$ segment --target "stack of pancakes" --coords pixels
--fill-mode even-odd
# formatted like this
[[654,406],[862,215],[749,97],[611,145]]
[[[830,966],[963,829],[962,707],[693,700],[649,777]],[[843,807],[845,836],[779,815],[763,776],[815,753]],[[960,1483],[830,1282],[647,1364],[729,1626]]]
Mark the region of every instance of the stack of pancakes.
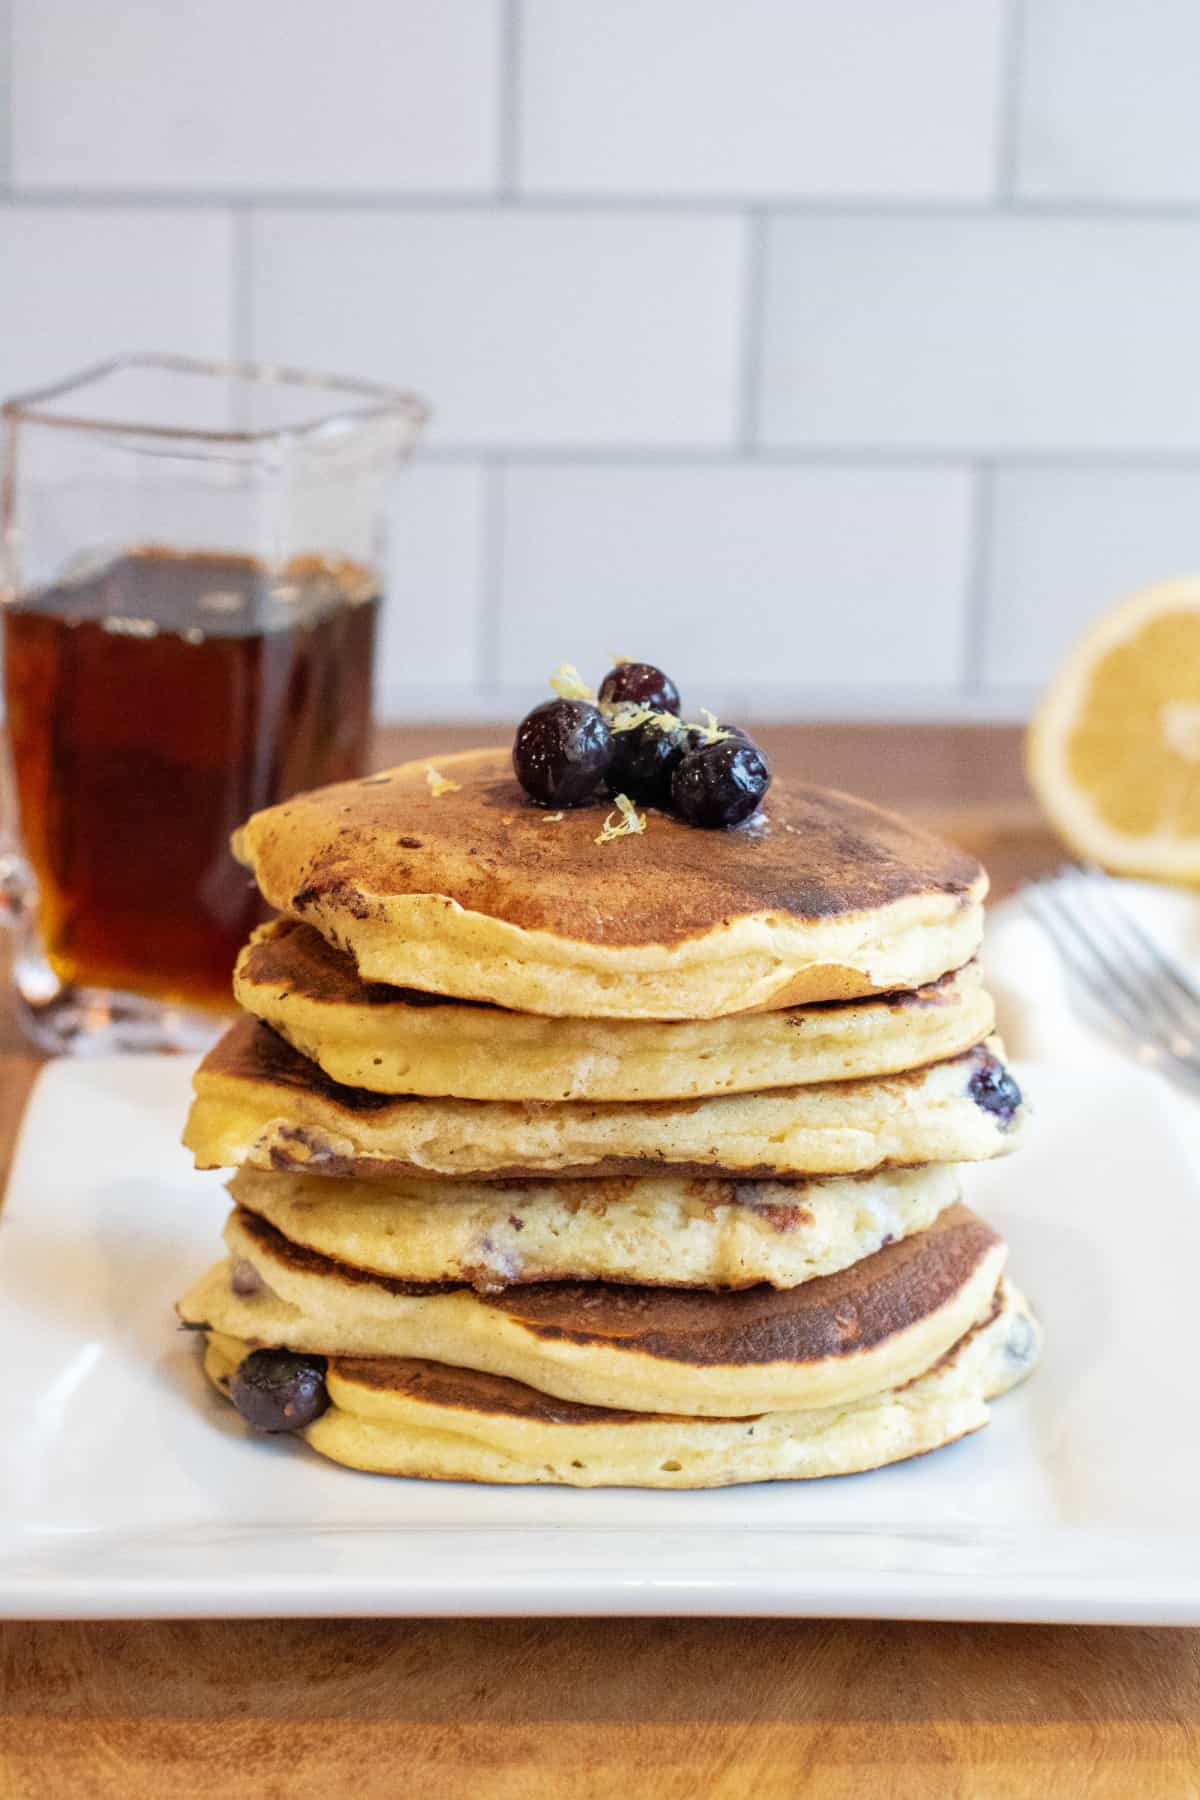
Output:
[[977,964],[986,878],[975,861],[889,814],[836,792],[776,783],[763,814],[737,830],[705,832],[653,811],[641,833],[613,837],[598,806],[550,814],[528,804],[502,751],[485,750],[321,790],[254,816],[235,844],[279,918],[259,930],[237,966],[241,1018],[201,1066],[185,1138],[200,1167],[234,1166],[227,1255],[180,1302],[183,1321],[207,1332],[207,1372],[224,1392],[252,1349],[279,1348],[323,1358],[328,1407],[303,1430],[313,1448],[352,1467],[395,1474],[491,1481],[688,1487],[858,1471],[929,1450],[984,1425],[988,1401],[1026,1374],[1038,1354],[1039,1328],[1004,1274],[1005,1244],[960,1202],[957,1163],[1001,1155],[1018,1143],[1025,1109],[1004,1064]]

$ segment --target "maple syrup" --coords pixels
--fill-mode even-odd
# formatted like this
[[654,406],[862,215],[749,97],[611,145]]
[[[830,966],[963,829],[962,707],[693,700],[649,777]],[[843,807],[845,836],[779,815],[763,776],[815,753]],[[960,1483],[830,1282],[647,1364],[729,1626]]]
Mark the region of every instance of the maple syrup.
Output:
[[229,835],[251,812],[308,788],[362,774],[366,757],[378,587],[360,564],[304,557],[275,572],[247,556],[174,552],[148,546],[4,607],[6,701],[23,845],[37,879],[38,936],[57,978],[66,985],[125,991],[189,1006],[229,1007],[232,964],[261,912],[253,882],[230,854]]

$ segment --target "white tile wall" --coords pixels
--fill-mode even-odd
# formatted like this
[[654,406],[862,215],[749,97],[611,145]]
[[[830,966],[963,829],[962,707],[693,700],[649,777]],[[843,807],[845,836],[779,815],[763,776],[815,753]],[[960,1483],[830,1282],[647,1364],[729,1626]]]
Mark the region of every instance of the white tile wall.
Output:
[[1004,16],[1003,0],[927,0],[909,7],[901,30],[894,0],[738,0],[736,4],[700,5],[687,0],[525,0],[522,47],[521,177],[530,190],[633,193],[798,195],[857,194],[986,196],[992,191],[996,157],[997,75]]
[[0,0],[0,372],[0,389],[21,388],[131,345],[260,356],[402,380],[428,393],[438,413],[423,456],[402,487],[379,696],[386,711],[510,715],[563,656],[596,666],[612,652],[662,654],[709,701],[743,711],[1019,712],[1079,626],[1121,591],[1200,561],[1200,109],[1200,9],[1187,0],[789,0],[341,0],[176,0]]
[[1145,583],[1183,573],[1200,574],[1200,469],[1091,469],[1085,471],[1044,467],[1002,471],[996,477],[992,501],[994,527],[984,659],[985,680],[993,687],[1032,687],[1043,683],[1078,634],[1095,615]]
[[485,571],[483,563],[486,473],[479,465],[416,464],[409,466],[398,481],[391,522],[391,551],[378,657],[377,705],[386,716],[402,716],[414,708],[430,708],[469,689],[476,683],[482,638],[480,613]]
[[420,389],[435,403],[434,442],[516,445],[720,446],[731,442],[736,420],[745,226],[736,216],[664,216],[656,212],[535,213],[501,210],[404,213],[263,212],[253,221],[251,346],[257,356],[303,363],[336,362],[347,371],[395,379]]
[[[506,476],[502,680],[537,685],[560,660],[572,661],[598,679],[617,653],[661,660],[690,691],[689,704],[751,703],[764,681],[785,691],[884,686],[891,682],[952,690],[962,669],[962,598],[969,544],[970,476],[961,469],[683,468],[592,469],[517,469]],[[914,608],[924,621],[922,633],[911,630]]]
[[1200,382],[1180,378],[1200,353],[1200,230],[1193,221],[1062,219],[999,216],[971,218],[782,218],[772,222],[769,246],[762,409],[766,442],[804,446],[884,445],[910,448],[1200,450]]
[[230,290],[231,231],[228,217],[206,208],[168,214],[125,208],[97,212],[77,207],[42,210],[23,206],[0,209],[0,393],[31,387],[131,348],[171,349],[203,356],[228,356],[231,343]]
[[1200,200],[1200,132],[1197,128],[1197,92],[1200,69],[1200,10],[1193,0],[1155,0],[1152,8],[1113,0],[1034,0],[1025,7],[1024,40],[1025,78],[1019,146],[1019,186],[1026,195],[1129,201]]
[[483,189],[497,177],[501,0],[340,0],[332,9],[325,0],[116,0],[94,6],[75,0],[13,0],[13,174],[27,188],[123,189],[254,188]]

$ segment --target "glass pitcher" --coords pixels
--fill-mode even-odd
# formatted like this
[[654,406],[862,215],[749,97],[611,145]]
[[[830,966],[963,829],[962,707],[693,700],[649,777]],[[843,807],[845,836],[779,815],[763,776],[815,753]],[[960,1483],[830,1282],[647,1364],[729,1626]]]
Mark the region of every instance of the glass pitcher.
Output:
[[405,392],[275,368],[210,364],[172,357],[130,356],[3,405],[0,606],[4,637],[7,755],[0,773],[0,913],[15,930],[13,976],[22,1023],[44,1049],[74,1052],[198,1047],[210,1040],[230,999],[232,963],[259,914],[253,885],[228,851],[230,832],[251,812],[299,790],[364,773],[377,613],[381,604],[392,476],[426,418],[422,403]]

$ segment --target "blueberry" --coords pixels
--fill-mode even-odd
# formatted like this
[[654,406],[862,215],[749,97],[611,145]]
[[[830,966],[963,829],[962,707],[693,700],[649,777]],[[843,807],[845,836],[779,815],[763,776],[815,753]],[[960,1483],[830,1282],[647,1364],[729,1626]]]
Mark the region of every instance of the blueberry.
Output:
[[1017,1082],[997,1058],[987,1055],[968,1082],[968,1094],[980,1108],[996,1117],[1003,1124],[1009,1123],[1022,1103],[1022,1094]]
[[230,1397],[245,1420],[256,1430],[271,1433],[300,1431],[324,1412],[330,1403],[325,1381],[326,1359],[272,1348],[254,1351],[241,1361],[230,1382]]
[[656,721],[648,721],[629,730],[613,732],[613,760],[604,780],[613,794],[624,793],[634,800],[663,808],[670,806],[672,776],[684,753],[686,733],[679,729],[662,729]]
[[513,771],[526,793],[539,805],[555,808],[574,807],[590,801],[613,756],[612,736],[608,723],[595,705],[585,701],[559,698],[540,704],[518,725],[513,748]]
[[1018,1314],[1012,1321],[1004,1347],[1005,1354],[1010,1362],[1019,1367],[1031,1362],[1036,1349],[1036,1332],[1032,1321],[1026,1314]]
[[231,1288],[233,1293],[241,1297],[248,1297],[260,1293],[264,1285],[255,1267],[248,1259],[240,1258],[233,1264],[231,1272]]
[[656,666],[637,662],[626,662],[616,665],[605,677],[598,692],[601,705],[633,704],[653,711],[679,714],[681,706],[680,695],[673,681]]
[[769,787],[771,776],[765,759],[754,744],[741,738],[726,738],[701,747],[684,755],[673,775],[671,795],[672,810],[689,825],[712,829],[733,826],[745,820],[758,808]]

